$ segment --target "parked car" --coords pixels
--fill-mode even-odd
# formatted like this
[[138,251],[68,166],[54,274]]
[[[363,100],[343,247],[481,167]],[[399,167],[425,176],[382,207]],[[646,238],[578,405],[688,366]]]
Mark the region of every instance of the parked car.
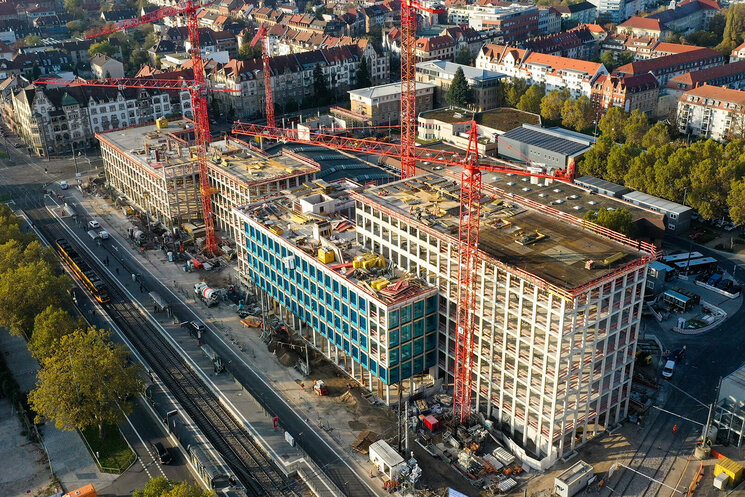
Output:
[[109,233],[107,231],[103,230],[99,232],[99,237],[104,240],[109,239],[110,237]]
[[160,442],[153,442],[152,445],[153,449],[156,453],[160,464],[165,465],[172,463],[172,457],[169,450],[163,446]]
[[100,226],[99,222],[95,220],[92,220],[88,222],[88,227],[91,229],[96,229],[100,228]]
[[668,379],[672,378],[674,371],[674,370],[676,363],[674,360],[668,360],[665,365],[662,371],[662,376],[667,379]]

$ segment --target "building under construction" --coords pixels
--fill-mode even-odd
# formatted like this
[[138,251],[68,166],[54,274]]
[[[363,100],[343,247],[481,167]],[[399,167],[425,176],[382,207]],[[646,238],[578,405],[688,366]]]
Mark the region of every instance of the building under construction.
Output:
[[[191,146],[194,136],[191,121],[182,120],[172,121],[161,120],[157,123],[96,134],[100,143],[107,183],[135,207],[147,215],[152,222],[159,222],[168,230],[187,223],[202,220],[202,206],[199,188],[199,175],[195,150]],[[288,150],[269,156],[243,141],[226,138],[210,143],[208,150],[210,180],[215,226],[226,233],[234,241],[238,234],[231,231],[231,211],[234,206],[249,203],[268,195],[276,194],[281,190],[294,188],[313,179],[320,168],[318,164]]]
[[[482,205],[474,358],[475,408],[510,434],[512,450],[536,467],[546,467],[626,416],[651,245],[640,243],[519,196],[503,194],[485,184]],[[288,309],[314,345],[339,364],[351,363],[353,376],[389,401],[391,386],[402,380],[410,392],[421,382],[439,378],[452,385],[458,273],[457,241],[460,184],[449,177],[427,174],[368,189],[351,188],[342,194],[307,187],[269,205],[257,204],[237,208],[238,220],[247,230],[239,246],[240,271]],[[347,195],[354,200],[354,216],[345,217],[336,206]],[[559,186],[533,180],[526,188],[560,191]]]

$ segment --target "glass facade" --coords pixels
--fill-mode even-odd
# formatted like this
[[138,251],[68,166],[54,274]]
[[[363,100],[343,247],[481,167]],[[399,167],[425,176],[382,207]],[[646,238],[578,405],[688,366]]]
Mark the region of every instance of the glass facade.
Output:
[[259,287],[310,327],[324,337],[338,349],[387,385],[426,371],[437,362],[437,289],[431,288],[400,303],[385,304],[306,253],[294,247],[291,243],[253,223],[245,222],[248,276]]

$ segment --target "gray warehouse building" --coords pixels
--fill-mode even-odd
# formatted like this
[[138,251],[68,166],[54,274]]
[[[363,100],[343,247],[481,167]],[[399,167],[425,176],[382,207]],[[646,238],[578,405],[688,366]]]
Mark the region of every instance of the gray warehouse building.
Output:
[[659,212],[665,215],[666,230],[676,233],[683,233],[689,229],[693,213],[693,209],[687,206],[656,197],[639,191],[632,191],[632,192],[622,195],[622,199],[635,205]]
[[498,154],[503,157],[514,161],[531,162],[537,165],[545,166],[548,170],[565,169],[571,161],[575,161],[593,146],[596,140],[592,137],[579,133],[559,128],[544,128],[534,125],[524,124],[520,127],[513,129],[498,137]]

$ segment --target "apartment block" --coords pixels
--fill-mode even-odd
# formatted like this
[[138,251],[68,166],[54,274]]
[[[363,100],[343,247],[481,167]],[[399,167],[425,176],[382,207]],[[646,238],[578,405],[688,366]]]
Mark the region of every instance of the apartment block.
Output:
[[466,11],[468,17],[467,24],[478,31],[489,30],[491,38],[502,43],[517,42],[541,34],[547,34],[540,31],[539,24],[540,13],[536,6],[517,3],[496,2],[492,4],[486,2],[482,4],[473,4],[468,6]]
[[[515,195],[507,195],[486,179],[485,183],[477,287],[474,369],[475,409],[493,421],[500,422],[507,433],[504,442],[530,467],[543,469],[624,418],[627,413],[644,293],[647,265],[655,248],[604,230],[605,236],[582,229],[580,219]],[[439,296],[439,329],[436,364],[432,375],[452,384],[458,275],[457,236],[459,196],[459,183],[449,178],[429,174],[351,193],[356,202],[356,235],[359,244],[438,289]],[[561,185],[525,182],[526,188],[562,191]]]
[[534,52],[502,45],[486,44],[481,50],[476,60],[476,67],[502,73],[509,76],[527,80],[531,84],[544,83],[547,92],[556,89],[568,89],[575,98],[581,95],[590,96],[592,84],[600,74],[608,74],[604,64]]
[[474,110],[479,111],[495,108],[499,105],[499,82],[507,75],[492,71],[441,60],[435,60],[427,62],[419,62],[416,66],[416,81],[437,84],[434,106],[439,107],[446,105],[445,97],[452,81],[458,69],[462,70],[472,92]]
[[[100,143],[107,182],[121,195],[129,199],[131,204],[168,229],[178,228],[185,222],[192,222],[202,218],[202,206],[199,191],[199,173],[196,158],[190,147],[193,140],[193,125],[191,121],[181,120],[169,122],[162,120],[155,124],[133,127],[115,132],[95,134]],[[268,156],[239,140],[226,138],[209,144],[209,180],[214,192],[212,198],[216,229],[224,231],[233,241],[238,238],[232,212],[234,206],[255,201],[266,196],[278,194],[281,190],[293,188],[314,179],[321,166],[290,151]]]
[[707,48],[701,48],[696,50],[650,59],[633,62],[619,67],[613,71],[613,76],[636,76],[648,73],[653,74],[658,81],[661,87],[665,87],[671,78],[696,70],[701,70],[715,67],[724,64],[724,57],[714,50]]
[[745,91],[715,86],[705,85],[683,93],[678,102],[677,113],[677,124],[681,133],[704,139],[710,138],[722,142],[734,138],[740,138],[745,137]]
[[652,74],[647,73],[634,76],[621,77],[606,75],[599,76],[592,85],[591,102],[599,114],[603,114],[612,107],[618,107],[629,113],[635,110],[639,110],[648,115],[654,114],[657,106],[657,102],[660,90],[660,85]]
[[256,203],[235,208],[236,224],[241,231],[238,247],[239,274],[266,297],[274,309],[318,350],[337,365],[341,365],[361,384],[375,392],[388,403],[392,401],[391,386],[403,381],[414,386],[414,375],[426,375],[437,363],[438,291],[367,245],[363,245],[355,230],[355,201],[350,195],[361,186],[348,180],[330,184],[319,180],[272,200],[271,204]]
[[[401,115],[400,106],[401,84],[397,83],[382,85],[349,91],[351,112],[366,117],[373,126],[399,123]],[[433,109],[436,85],[432,83],[416,82],[416,105],[417,113]]]

